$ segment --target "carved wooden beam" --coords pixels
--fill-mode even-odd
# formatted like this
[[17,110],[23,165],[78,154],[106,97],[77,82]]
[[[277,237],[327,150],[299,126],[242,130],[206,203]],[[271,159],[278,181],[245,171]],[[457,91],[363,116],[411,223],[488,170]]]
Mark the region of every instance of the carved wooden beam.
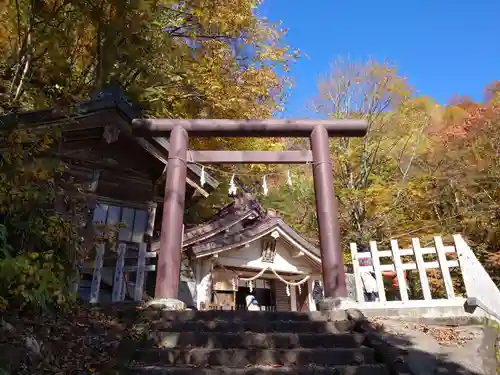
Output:
[[108,144],[112,143],[118,140],[120,132],[120,130],[118,127],[110,125],[105,125],[103,132],[103,137]]
[[[149,153],[167,166],[168,162],[168,152],[166,155],[162,152],[153,147],[150,143],[143,139],[137,139],[137,142]],[[197,183],[188,177],[186,175],[186,182],[191,186],[199,191],[204,197],[208,197],[210,194]]]
[[88,192],[94,193],[97,191],[99,180],[103,171],[101,170],[103,169],[94,169],[92,174],[92,178],[87,188]]

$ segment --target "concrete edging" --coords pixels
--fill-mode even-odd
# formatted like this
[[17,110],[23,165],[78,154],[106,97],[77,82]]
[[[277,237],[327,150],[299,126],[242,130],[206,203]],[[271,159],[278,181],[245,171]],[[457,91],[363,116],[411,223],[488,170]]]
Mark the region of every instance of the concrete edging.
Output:
[[414,375],[409,366],[405,361],[400,349],[392,345],[385,340],[377,330],[366,318],[360,310],[356,310],[347,310],[346,313],[349,320],[353,322],[354,327],[354,331],[365,334],[367,345],[368,346],[374,349],[376,357],[378,356],[385,365],[387,365],[390,371],[391,375]]
[[[354,331],[362,333],[366,336],[367,345],[373,348],[376,354],[389,368],[392,374],[416,375],[411,366],[405,359],[406,351],[388,342],[383,338],[383,332],[371,324],[366,316],[359,310],[349,310],[347,314],[348,319],[353,322]],[[483,338],[479,350],[480,355],[482,358],[482,370],[485,375],[492,375],[496,374],[496,347],[497,343],[500,339],[500,330],[487,324],[484,317],[468,315],[470,316],[457,316],[449,317],[404,319],[416,323],[422,323],[426,325],[461,326],[482,326]]]
[[500,315],[496,313],[487,307],[482,301],[482,300],[476,297],[468,297],[464,305],[464,307],[465,311],[471,314],[475,313],[477,308],[481,309],[484,313],[485,314],[480,314],[484,317],[492,319],[497,321],[500,322]]

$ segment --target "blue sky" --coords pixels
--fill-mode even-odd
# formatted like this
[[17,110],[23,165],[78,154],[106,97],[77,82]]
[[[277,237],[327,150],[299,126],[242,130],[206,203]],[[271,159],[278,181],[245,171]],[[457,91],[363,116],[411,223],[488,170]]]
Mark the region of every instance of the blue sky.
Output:
[[347,57],[356,60],[370,57],[390,61],[398,66],[402,75],[406,76],[420,94],[431,96],[444,105],[455,94],[472,96],[476,100],[482,100],[484,85],[496,79],[500,79],[500,0],[378,0],[312,0],[308,1],[288,0],[265,0],[258,12],[272,21],[283,20],[283,26],[289,29],[287,40],[291,45],[307,54],[310,58],[303,58],[293,67],[292,74],[295,78],[296,85],[285,112],[284,117],[303,117],[309,115],[305,106],[306,101],[315,95],[317,77],[327,71],[331,62],[337,57]]

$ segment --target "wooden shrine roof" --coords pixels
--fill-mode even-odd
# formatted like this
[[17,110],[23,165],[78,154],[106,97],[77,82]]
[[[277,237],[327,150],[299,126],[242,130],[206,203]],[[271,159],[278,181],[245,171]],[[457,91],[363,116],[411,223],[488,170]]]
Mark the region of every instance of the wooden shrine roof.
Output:
[[192,251],[196,257],[200,257],[212,254],[230,250],[240,247],[272,232],[277,229],[281,230],[290,242],[294,242],[309,253],[311,257],[320,259],[320,251],[302,237],[289,226],[279,217],[270,217],[268,216],[260,220],[256,220],[254,224],[247,227],[233,234],[227,235],[223,233],[213,237],[209,240],[197,244],[192,247]]
[[[140,110],[125,97],[120,89],[109,89],[103,91],[90,100],[72,106],[61,108],[53,108],[35,111],[9,114],[0,117],[0,132],[13,128],[40,129],[41,132],[51,126],[61,126],[64,139],[69,140],[76,145],[86,146],[86,142],[102,138],[105,126],[112,126],[119,130],[119,134],[124,136],[160,162],[166,164],[168,157],[169,144],[168,139],[161,137],[154,137],[147,140],[143,138],[133,136],[131,125],[133,119],[141,117]],[[194,181],[199,179],[201,175],[201,166],[194,164],[189,164],[187,182],[206,196],[209,194]],[[205,178],[210,189],[215,189],[220,183],[205,172]]]
[[[304,253],[314,260],[320,262],[321,257],[319,249],[303,238],[281,218],[267,213],[256,199],[252,198],[250,194],[242,194],[235,198],[234,202],[226,206],[207,222],[187,229],[184,234],[183,250],[191,250],[195,257],[200,257],[241,247],[248,243],[277,229],[282,233],[285,240],[304,250]],[[153,251],[159,250],[160,243],[158,239],[152,246]]]

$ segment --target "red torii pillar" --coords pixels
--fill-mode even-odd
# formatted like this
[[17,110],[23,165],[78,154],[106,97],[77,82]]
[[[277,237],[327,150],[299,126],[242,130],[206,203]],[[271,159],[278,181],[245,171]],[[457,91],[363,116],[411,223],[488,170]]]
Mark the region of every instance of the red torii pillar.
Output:
[[[213,119],[192,120],[148,119],[134,119],[133,124],[133,134],[142,137],[162,137],[169,136],[170,141],[159,253],[157,267],[155,299],[167,298],[178,299],[181,255],[182,248],[185,183],[188,162],[211,164],[233,164],[237,163],[268,164],[285,164],[312,163],[321,254],[324,292],[326,298],[346,298],[347,294],[341,244],[337,201],[335,196],[331,157],[328,139],[332,137],[356,137],[365,136],[368,124],[363,120],[220,120]],[[189,136],[196,137],[310,137],[311,151],[188,151]]]

